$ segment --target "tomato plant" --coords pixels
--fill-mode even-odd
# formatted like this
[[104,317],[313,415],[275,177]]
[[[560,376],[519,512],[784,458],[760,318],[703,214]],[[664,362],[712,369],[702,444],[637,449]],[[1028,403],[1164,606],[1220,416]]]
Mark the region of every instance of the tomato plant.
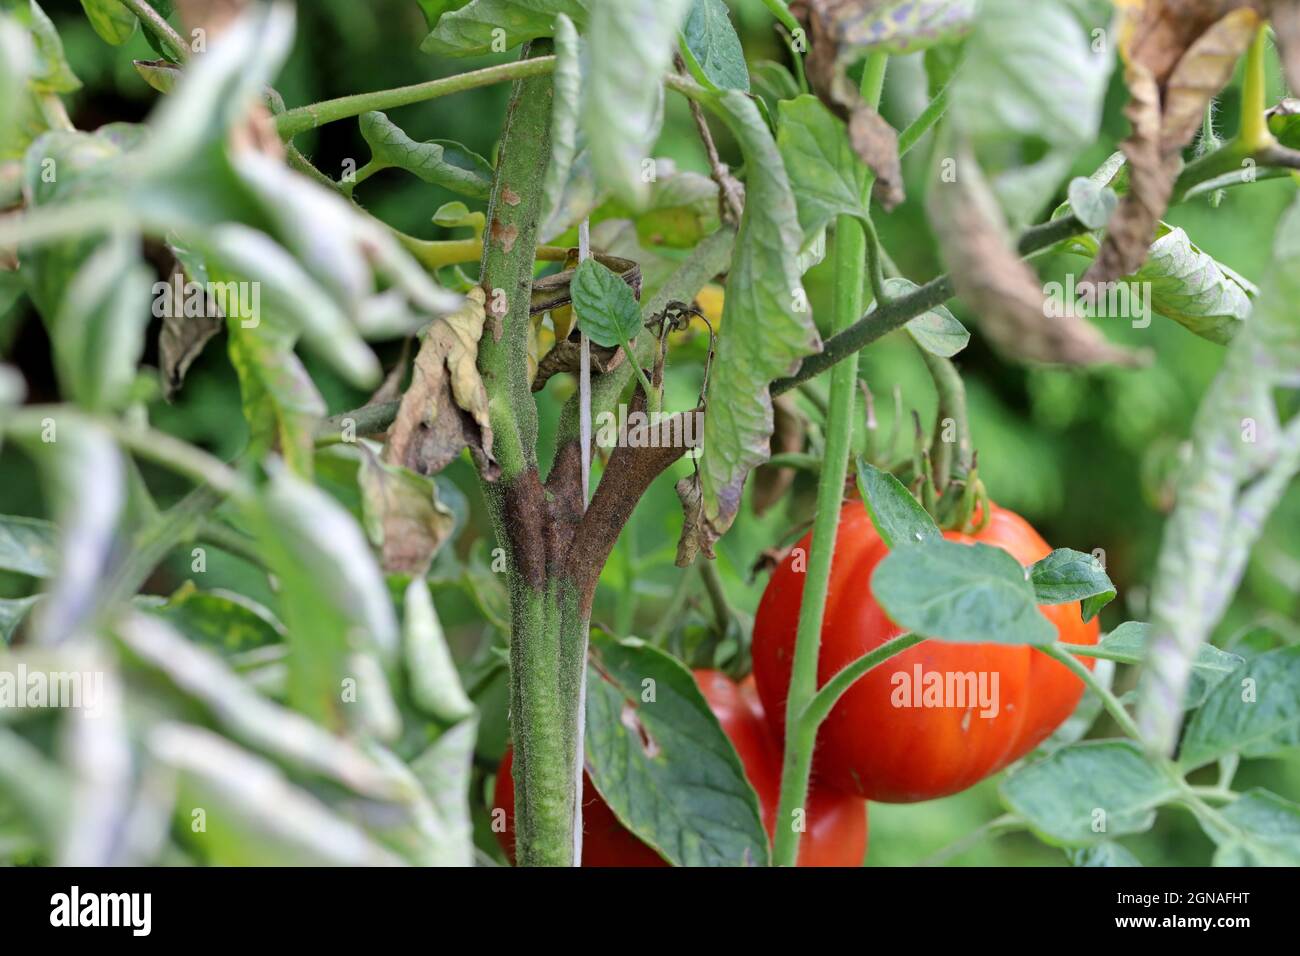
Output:
[[[774,833],[780,777],[781,746],[768,724],[751,676],[738,684],[718,670],[696,670],[693,676],[731,744],[735,747],[749,781],[757,793],[767,834]],[[855,867],[863,861],[867,847],[867,809],[864,800],[816,788],[810,796],[806,837],[801,848],[798,866]],[[588,776],[584,783],[588,796],[584,805],[583,867],[665,866],[664,858],[627,830],[600,796]],[[514,859],[514,787],[512,777],[513,753],[508,749],[498,770],[494,787],[493,806],[504,811],[504,827],[498,835],[507,854]]]
[[[1300,205],[1300,30],[1295,0],[352,0],[0,0],[0,865],[575,865],[585,825],[588,862],[721,866],[858,865],[866,853],[865,799],[908,805],[875,808],[869,863],[1297,864],[1297,795],[1300,469]],[[509,803],[514,861],[501,852],[498,814]]]
[[[821,727],[815,766],[819,779],[873,800],[904,802],[931,799],[963,790],[1032,751],[1074,711],[1085,689],[1082,681],[1063,666],[1026,646],[970,645],[925,641],[894,656],[888,665],[868,673],[845,693]],[[870,576],[887,551],[861,502],[848,502],[841,515],[826,603],[818,671],[820,683],[902,631],[876,603],[869,588]],[[756,614],[753,649],[755,674],[766,709],[778,731],[782,730],[804,575],[797,570],[811,543],[811,534],[804,537],[774,572]],[[1002,547],[1028,568],[1052,550],[1022,517],[993,505],[989,521],[971,535],[948,531],[949,540],[979,542]],[[1098,640],[1098,621],[1082,622],[1077,602],[1042,608],[1064,644],[1091,645]],[[922,706],[932,695],[952,694],[954,686],[961,697],[935,696],[933,704]],[[963,682],[952,685],[949,675],[957,675]]]

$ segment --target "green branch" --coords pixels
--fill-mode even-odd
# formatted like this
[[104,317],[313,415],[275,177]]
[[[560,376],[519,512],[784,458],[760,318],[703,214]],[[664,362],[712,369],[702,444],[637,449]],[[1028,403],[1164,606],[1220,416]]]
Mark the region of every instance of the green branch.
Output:
[[1087,667],[1072,654],[1067,651],[1064,645],[1055,644],[1037,649],[1065,666],[1085,683],[1101,700],[1106,710],[1125,734],[1136,741],[1142,741],[1141,735],[1136,724],[1117,697],[1101,683],[1092,670]]
[[393,109],[480,87],[545,75],[554,71],[555,56],[543,56],[524,59],[408,86],[343,97],[288,110],[275,117],[277,131],[282,139],[288,140],[299,134],[331,122],[358,116],[367,112]]
[[179,62],[184,62],[189,58],[191,51],[187,42],[147,0],[121,0],[124,6],[137,16],[145,30],[171,49]]

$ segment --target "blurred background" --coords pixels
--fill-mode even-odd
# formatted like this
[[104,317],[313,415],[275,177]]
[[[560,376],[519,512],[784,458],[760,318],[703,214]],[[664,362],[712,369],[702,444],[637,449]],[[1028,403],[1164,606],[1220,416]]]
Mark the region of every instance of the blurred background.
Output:
[[[1200,399],[1222,360],[1222,349],[1157,316],[1147,330],[1101,319],[1113,339],[1155,350],[1155,364],[1139,372],[1031,370],[1003,362],[979,337],[977,320],[953,302],[953,312],[977,332],[958,362],[969,392],[971,423],[982,475],[995,501],[1026,516],[1053,546],[1101,550],[1121,597],[1103,613],[1103,628],[1146,616],[1146,597],[1184,441]],[[673,566],[682,513],[671,483],[690,466],[682,463],[644,498],[603,576],[594,619],[613,632],[659,640],[698,666],[714,663],[745,671],[749,626],[766,578],[752,569],[765,550],[790,543],[810,518],[816,478],[800,473],[787,497],[758,516],[748,505],[719,547],[715,576]],[[427,27],[416,0],[313,0],[298,5],[297,48],[276,86],[289,107],[345,94],[410,84],[515,57],[447,60],[419,52]],[[476,785],[485,796],[505,743],[504,594],[490,569],[490,533],[468,461],[451,465],[443,483],[462,520],[462,530],[434,567],[438,607],[484,715]],[[85,87],[67,101],[78,128],[144,119],[159,96],[138,77],[131,60],[156,57],[141,35],[114,49],[94,35],[76,0],[42,0]],[[1293,486],[1267,527],[1215,642],[1227,647],[1262,626],[1293,640],[1300,635],[1300,489]],[[1203,198],[1174,210],[1168,218],[1211,255],[1258,284],[1267,268],[1274,226],[1295,188],[1285,179],[1227,191],[1217,209]],[[154,425],[230,460],[247,440],[235,375],[219,338],[206,349],[173,402],[154,399],[147,410]],[[869,866],[915,863],[1000,814],[995,783],[987,781],[966,793],[917,806],[872,806]],[[500,85],[405,108],[389,115],[414,138],[457,140],[483,156],[493,157],[508,90]],[[865,351],[860,372],[875,396],[880,435],[894,428],[894,389],[901,391],[903,412],[930,423],[936,406],[928,375],[910,343],[894,335]],[[924,214],[922,177],[929,152],[922,147],[907,158],[909,200],[877,221],[884,243],[904,275],[921,284],[942,271]],[[392,168],[359,185],[355,198],[391,225],[422,238],[448,237],[430,218],[451,195]],[[23,371],[32,401],[58,401],[48,342],[38,315],[21,303],[0,315],[0,356]],[[1169,809],[1152,832],[1125,842],[1148,865],[1204,864],[1213,849],[1191,818]],[[640,259],[647,273],[685,255],[643,229],[622,230],[623,212],[606,203],[592,215],[597,237]],[[354,121],[343,121],[297,139],[319,168],[338,179],[349,159],[362,166],[369,154]],[[705,158],[684,101],[670,96],[657,154],[678,170],[708,173]],[[41,491],[29,462],[13,447],[0,450],[0,513],[44,515]],[[1064,855],[1026,836],[1009,833],[954,857],[959,864],[1063,865]],[[753,69],[765,60],[786,62],[785,48],[760,0],[728,0]],[[918,57],[891,61],[883,112],[901,129],[925,104],[926,78]],[[698,389],[707,338],[697,327],[671,356],[669,406],[690,408]],[[1123,84],[1113,76],[1102,137],[1077,163],[1072,175],[1092,173],[1126,134]],[[1300,760],[1247,761],[1237,778],[1242,788],[1260,784],[1294,800],[1300,796]],[[238,559],[213,552],[204,584],[267,597],[264,577]],[[303,357],[334,414],[367,401],[307,356]],[[539,397],[545,441],[573,384],[558,375]],[[154,576],[149,591],[170,594],[188,578],[188,565],[178,561]],[[814,455],[820,442],[816,392],[796,402]],[[806,278],[815,315],[827,312],[828,262]],[[1082,259],[1053,255],[1037,261],[1046,279],[1082,269]],[[185,490],[167,473],[145,470],[161,504]],[[1237,128],[1236,86],[1222,95],[1217,120],[1222,133]],[[20,597],[30,582],[0,574],[0,597]],[[401,342],[376,345],[387,366],[398,360]],[[721,127],[714,130],[725,160],[740,161]],[[1118,687],[1130,687],[1133,675],[1120,670]],[[145,363],[157,364],[156,343],[151,341]]]

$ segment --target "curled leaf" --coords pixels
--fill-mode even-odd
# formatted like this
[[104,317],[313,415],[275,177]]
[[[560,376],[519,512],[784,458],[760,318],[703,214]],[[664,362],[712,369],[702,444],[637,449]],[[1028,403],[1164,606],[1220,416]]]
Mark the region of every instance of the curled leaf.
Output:
[[406,573],[419,577],[427,572],[435,555],[454,530],[455,518],[451,511],[438,500],[436,486],[430,477],[417,474],[404,466],[383,463],[367,449],[363,449],[358,477],[362,498],[363,521],[369,538],[380,550],[381,566],[386,573]]
[[468,445],[482,470],[495,471],[486,391],[477,368],[478,344],[485,322],[485,293],[477,286],[469,292],[461,309],[432,323],[427,330],[415,363],[411,384],[404,396],[385,449],[385,462],[404,466],[423,476],[440,471]]

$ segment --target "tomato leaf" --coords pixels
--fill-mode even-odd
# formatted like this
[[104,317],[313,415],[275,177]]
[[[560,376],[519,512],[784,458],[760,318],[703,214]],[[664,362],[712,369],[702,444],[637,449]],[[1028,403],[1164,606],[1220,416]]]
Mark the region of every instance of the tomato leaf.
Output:
[[[970,339],[970,333],[958,319],[943,305],[937,305],[908,321],[905,327],[912,338],[921,348],[930,353],[945,358],[951,358],[965,349]],[[893,277],[885,279],[884,292],[887,300],[904,296],[920,288],[907,278]],[[873,312],[880,304],[873,301],[866,314]]]
[[626,827],[676,865],[764,866],[768,859],[768,839],[761,820],[757,796],[746,777],[738,755],[710,709],[691,674],[679,661],[637,639],[620,640],[595,630],[591,636],[592,665],[587,678],[586,750],[587,770],[600,794]]
[[[563,13],[580,26],[586,25],[592,0],[471,0],[455,9],[444,9],[432,30],[421,45],[422,52],[453,56],[465,56],[504,52],[528,40],[551,35],[555,16]],[[449,8],[455,5],[444,0],[442,7]],[[437,0],[421,0],[423,4]]]
[[1070,182],[1067,192],[1069,204],[1076,218],[1086,227],[1091,230],[1104,228],[1118,204],[1118,197],[1114,190],[1087,177],[1077,177]]
[[138,22],[136,16],[118,0],[81,0],[82,7],[95,32],[106,42],[114,46],[119,46],[131,38],[135,31]]
[[590,75],[600,79],[588,85],[582,118],[598,183],[608,186],[614,195],[638,209],[644,205],[649,196],[649,179],[644,175],[658,131],[663,92],[661,77],[672,61],[673,41],[685,17],[689,0],[622,0],[618,3],[597,3],[592,7],[587,44]]
[[1042,605],[1053,605],[1080,601],[1082,618],[1086,622],[1096,616],[1102,608],[1116,597],[1117,592],[1101,563],[1092,555],[1066,549],[1055,549],[1050,554],[1033,565],[1030,572],[1038,603]]
[[[1243,659],[1209,644],[1202,644],[1193,662],[1191,681],[1183,703],[1185,710],[1200,706],[1212,690],[1243,663]],[[1087,656],[1132,665],[1140,665],[1146,660],[1151,625],[1139,622],[1125,622],[1102,638],[1098,644],[1087,650]]]
[[860,456],[857,460],[857,486],[872,522],[881,538],[890,549],[911,543],[938,539],[942,536],[932,517],[895,476],[872,465]]
[[1131,279],[1149,285],[1151,310],[1178,323],[1198,336],[1219,344],[1228,343],[1244,325],[1252,312],[1251,295],[1258,290],[1193,244],[1183,228],[1160,225],[1164,231],[1149,248],[1147,261]]
[[415,141],[382,112],[372,111],[362,115],[359,120],[361,135],[372,150],[371,166],[376,169],[396,167],[408,171],[427,183],[440,186],[455,193],[477,199],[488,199],[495,170],[488,161],[459,143],[445,140]]
[[580,330],[590,338],[594,344],[607,348],[628,345],[641,329],[641,311],[631,288],[613,271],[591,258],[580,263],[571,281],[570,290]]
[[426,581],[421,577],[414,577],[408,586],[404,596],[402,631],[403,654],[412,700],[430,716],[447,723],[457,723],[472,715],[474,708],[462,686]]
[[895,623],[906,630],[932,638],[967,643],[1027,644],[1045,646],[1056,640],[1057,630],[1039,610],[1027,570],[1003,549],[982,544],[965,544],[934,537],[890,552],[879,564],[871,577],[871,591]]
[[0,515],[0,571],[12,572],[37,578],[51,577],[55,572],[58,560],[57,529],[51,522],[39,519],[12,515]]
[[1227,805],[1220,813],[1238,831],[1230,835],[1210,833],[1220,844],[1214,858],[1214,866],[1300,866],[1300,806],[1264,789],[1253,789]]
[[721,0],[694,0],[682,29],[682,36],[689,64],[691,59],[711,88],[749,91],[749,78],[741,42],[731,22],[726,4]]
[[38,594],[22,598],[0,599],[0,645],[12,644],[13,636],[37,601],[41,600],[43,596]]
[[200,590],[188,582],[162,604],[144,609],[167,622],[192,643],[210,648],[225,657],[282,643],[285,638],[285,628],[268,608],[246,596],[222,589]]
[[699,549],[711,554],[712,544],[732,523],[740,504],[743,486],[750,470],[768,459],[775,418],[768,389],[773,380],[792,373],[804,357],[822,348],[803,289],[797,257],[802,238],[794,199],[780,154],[754,103],[742,93],[729,90],[710,102],[739,141],[746,166],[746,202],[727,279],[722,326],[708,391],[698,488],[678,482],[678,495],[684,500],[699,494],[700,516],[692,534],[682,536],[678,563],[689,563]]
[[1155,808],[1179,796],[1175,783],[1160,770],[1134,742],[1111,740],[1084,742],[1063,748],[1005,778],[998,791],[1007,808],[1025,819],[1040,838],[1053,845],[1079,846],[1100,845],[1120,835],[1144,832],[1155,822]]
[[578,35],[572,22],[566,15],[558,14],[555,23],[555,39],[556,61],[553,79],[554,95],[551,128],[551,157],[543,183],[543,204],[539,222],[547,223],[559,208],[579,149],[579,128],[582,93],[581,49]]
[[1083,848],[1072,848],[1065,851],[1067,859],[1073,867],[1139,867],[1143,864],[1126,848],[1117,842],[1107,841],[1094,846]]
[[816,97],[808,94],[779,103],[777,142],[797,204],[800,224],[806,241],[840,215],[865,216],[864,193],[869,170],[850,145],[846,126]]
[[1183,736],[1178,758],[1181,766],[1190,769],[1205,765],[1229,753],[1238,752],[1247,757],[1261,757],[1300,745],[1300,646],[1289,646],[1249,658],[1215,687],[1201,706],[1193,713]]

